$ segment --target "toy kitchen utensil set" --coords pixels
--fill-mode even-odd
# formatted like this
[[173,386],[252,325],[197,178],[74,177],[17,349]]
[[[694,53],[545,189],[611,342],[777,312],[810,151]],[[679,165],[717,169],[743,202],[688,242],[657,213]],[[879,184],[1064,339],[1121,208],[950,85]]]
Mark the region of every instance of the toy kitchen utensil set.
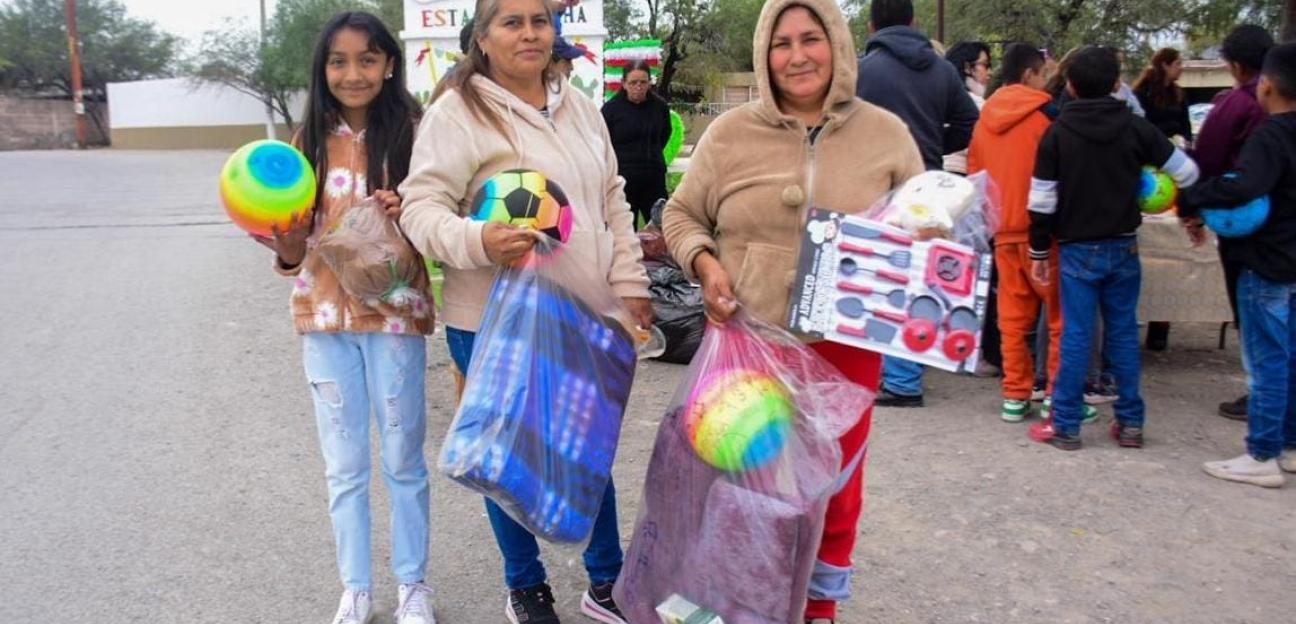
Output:
[[977,254],[971,248],[943,239],[918,241],[901,229],[860,217],[812,208],[803,238],[789,317],[789,327],[809,335],[953,371],[971,370],[976,365],[988,293],[991,268],[990,257]]

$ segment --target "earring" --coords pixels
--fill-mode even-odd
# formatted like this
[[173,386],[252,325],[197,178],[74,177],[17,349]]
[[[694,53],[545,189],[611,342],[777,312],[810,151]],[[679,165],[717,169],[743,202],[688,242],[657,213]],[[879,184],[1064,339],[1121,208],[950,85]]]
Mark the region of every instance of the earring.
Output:
[[385,79],[390,80],[393,76],[395,74],[391,73],[388,73],[385,77]]

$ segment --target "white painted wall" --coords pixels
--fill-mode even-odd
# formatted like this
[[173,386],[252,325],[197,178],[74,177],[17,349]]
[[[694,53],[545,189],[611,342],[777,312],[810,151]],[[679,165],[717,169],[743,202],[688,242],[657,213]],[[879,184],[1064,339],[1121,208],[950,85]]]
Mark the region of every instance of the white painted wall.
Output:
[[[460,58],[459,34],[464,22],[472,15],[476,0],[405,0],[405,28],[399,33],[405,44],[407,81],[409,89],[419,101],[426,104],[431,92],[440,80]],[[598,102],[602,102],[603,48],[607,35],[603,22],[603,0],[584,0],[563,19],[563,37],[573,44],[583,44],[594,53],[594,61],[582,57],[573,63],[573,86]]]
[[[232,126],[264,124],[266,120],[265,107],[260,100],[225,86],[213,83],[197,84],[187,78],[178,78],[107,84],[111,127],[115,129]],[[292,100],[291,109],[296,119],[304,109],[305,93]]]

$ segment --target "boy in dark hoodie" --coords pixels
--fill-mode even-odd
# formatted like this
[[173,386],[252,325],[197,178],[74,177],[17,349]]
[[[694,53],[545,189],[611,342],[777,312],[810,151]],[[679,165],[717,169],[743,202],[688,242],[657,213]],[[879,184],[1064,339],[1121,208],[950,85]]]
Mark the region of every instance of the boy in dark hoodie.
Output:
[[1205,472],[1218,478],[1268,487],[1282,487],[1285,472],[1296,472],[1296,43],[1275,46],[1267,52],[1256,89],[1256,98],[1270,117],[1257,127],[1242,147],[1232,177],[1214,177],[1186,191],[1180,201],[1180,216],[1192,227],[1200,227],[1199,213],[1202,207],[1237,207],[1265,194],[1270,198],[1270,214],[1261,228],[1251,235],[1233,239],[1222,250],[1227,260],[1241,267],[1236,293],[1241,325],[1242,347],[1249,363],[1250,389],[1246,453],[1233,459],[1204,463]]
[[[1006,48],[1002,61],[1004,86],[994,92],[984,106],[974,130],[968,157],[968,173],[986,171],[998,186],[1002,197],[1003,220],[995,239],[995,261],[999,277],[997,302],[1003,354],[1003,404],[1000,417],[1006,422],[1021,422],[1028,413],[1033,392],[1035,364],[1027,338],[1036,325],[1041,304],[1046,304],[1050,345],[1060,343],[1062,321],[1056,284],[1042,285],[1032,281],[1030,275],[1029,232],[1030,220],[1027,204],[1035,158],[1041,139],[1059,113],[1050,95],[1044,91],[1046,59],[1040,50],[1026,44],[1012,44]],[[1058,349],[1054,345],[1048,358],[1047,377],[1051,383],[1058,366]],[[1097,413],[1092,407],[1086,406],[1086,417]]]
[[[1136,311],[1141,280],[1136,231],[1142,219],[1138,203],[1141,168],[1148,164],[1165,170],[1181,188],[1191,185],[1199,175],[1195,163],[1171,143],[1151,123],[1132,114],[1126,104],[1108,96],[1119,82],[1119,60],[1112,50],[1090,46],[1076,52],[1066,74],[1068,92],[1077,99],[1066,104],[1057,122],[1047,131],[1039,146],[1029,197],[1031,275],[1039,284],[1049,285],[1059,273],[1063,322],[1059,368],[1055,378],[1051,420],[1032,426],[1031,437],[1067,451],[1082,448],[1079,433],[1083,411],[1083,390],[1097,308],[1102,312],[1105,345],[1119,389],[1112,434],[1122,447],[1141,448],[1145,408],[1139,392],[1141,369]],[[1055,240],[1059,247],[1056,272],[1049,262]]]

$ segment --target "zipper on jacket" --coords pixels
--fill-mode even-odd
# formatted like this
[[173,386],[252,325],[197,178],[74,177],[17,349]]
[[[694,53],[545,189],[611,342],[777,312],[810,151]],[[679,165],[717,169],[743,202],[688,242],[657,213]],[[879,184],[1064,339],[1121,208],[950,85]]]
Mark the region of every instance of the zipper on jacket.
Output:
[[812,134],[809,129],[805,130],[805,139],[807,155],[806,170],[807,187],[805,192],[806,198],[803,217],[803,221],[807,218],[809,209],[814,206],[814,192],[816,173],[816,145],[823,136],[829,129],[830,120],[826,120],[819,130]]

